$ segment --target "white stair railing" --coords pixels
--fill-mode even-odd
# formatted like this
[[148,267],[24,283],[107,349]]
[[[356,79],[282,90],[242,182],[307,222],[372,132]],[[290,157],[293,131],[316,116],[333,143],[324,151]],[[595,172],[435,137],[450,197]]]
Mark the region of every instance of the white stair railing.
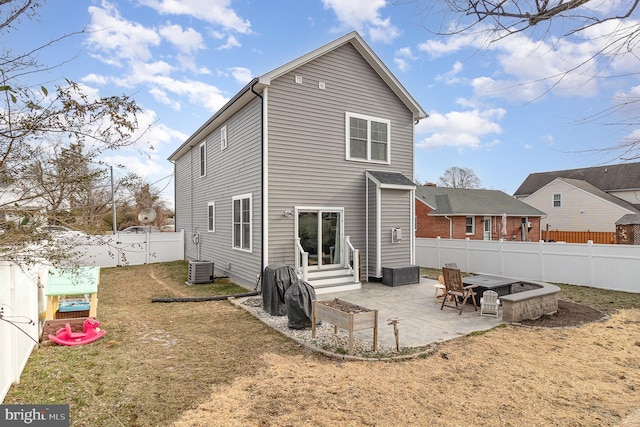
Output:
[[304,250],[300,242],[300,238],[296,236],[295,241],[294,260],[296,273],[302,276],[301,279],[306,282],[308,279],[308,259],[309,253]]
[[[354,282],[359,282],[359,250],[354,248],[350,241],[350,236],[345,236],[344,241],[345,245],[344,245],[348,252],[344,258],[344,267],[351,269],[353,276]],[[352,265],[350,262],[351,259]]]

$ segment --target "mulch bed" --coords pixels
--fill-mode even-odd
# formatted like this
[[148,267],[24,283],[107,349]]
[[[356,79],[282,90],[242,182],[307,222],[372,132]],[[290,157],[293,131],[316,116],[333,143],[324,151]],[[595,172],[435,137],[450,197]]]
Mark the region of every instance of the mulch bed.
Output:
[[606,315],[597,309],[586,305],[564,300],[558,300],[558,311],[552,315],[544,315],[537,319],[520,321],[520,323],[527,326],[546,327],[570,327],[601,320]]

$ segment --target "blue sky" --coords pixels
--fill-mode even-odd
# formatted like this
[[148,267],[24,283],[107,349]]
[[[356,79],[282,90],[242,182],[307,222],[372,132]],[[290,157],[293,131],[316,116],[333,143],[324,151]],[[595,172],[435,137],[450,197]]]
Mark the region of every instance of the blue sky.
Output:
[[[65,33],[87,29],[91,32],[70,37],[41,53],[40,62],[52,64],[64,63],[49,72],[45,81],[58,81],[63,76],[85,85],[87,93],[104,95],[131,94],[145,112],[139,117],[141,124],[155,124],[146,136],[154,149],[144,144],[103,155],[108,164],[124,164],[163,192],[163,197],[173,203],[172,164],[165,159],[196,129],[250,80],[353,30],[358,30],[375,52],[430,115],[416,127],[416,179],[435,183],[448,167],[456,166],[473,169],[484,188],[500,190],[512,195],[529,173],[622,162],[615,154],[589,151],[611,146],[640,133],[636,128],[605,125],[584,119],[640,94],[638,60],[629,55],[592,60],[592,54],[603,46],[598,27],[569,39],[557,37],[554,26],[545,29],[546,41],[538,42],[536,32],[519,34],[490,44],[480,35],[438,36],[427,30],[447,27],[452,16],[438,13],[444,6],[430,0],[431,9],[425,10],[420,3],[377,0],[206,0],[122,0],[100,1],[72,0],[64,2],[50,1],[41,9],[37,20],[22,23],[3,40],[6,48],[22,49],[43,44]],[[545,79],[575,66],[578,70],[560,79]],[[601,1],[600,8],[616,7],[620,0]],[[637,16],[630,21],[638,26]]]

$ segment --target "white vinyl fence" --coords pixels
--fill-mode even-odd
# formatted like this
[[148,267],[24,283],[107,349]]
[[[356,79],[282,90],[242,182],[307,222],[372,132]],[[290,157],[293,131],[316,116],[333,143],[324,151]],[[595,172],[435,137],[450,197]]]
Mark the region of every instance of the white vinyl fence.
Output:
[[595,244],[591,242],[585,244],[542,242],[489,241],[431,238],[416,238],[416,264],[423,267],[440,268],[446,263],[456,263],[462,271],[497,275],[521,279],[582,285],[611,290],[640,293],[640,246],[630,245]]
[[27,268],[0,261],[0,403],[2,402],[12,384],[17,383],[32,351],[39,341],[40,329],[39,319],[44,310],[43,286],[40,279],[46,274],[46,269],[43,265]]
[[79,250],[83,255],[80,261],[81,265],[89,266],[110,267],[129,265],[139,265],[151,263],[184,260],[184,231],[175,232],[128,234],[122,233],[102,236],[93,239],[91,244],[80,246]]
[[[3,401],[12,384],[17,383],[30,355],[41,335],[46,301],[44,294],[48,273],[48,266],[41,264],[28,268],[5,262],[0,262],[0,347],[0,403]],[[172,233],[120,234],[90,239],[92,243],[78,247],[78,251],[83,254],[79,265],[106,267],[133,265],[180,260],[184,260],[184,231]]]

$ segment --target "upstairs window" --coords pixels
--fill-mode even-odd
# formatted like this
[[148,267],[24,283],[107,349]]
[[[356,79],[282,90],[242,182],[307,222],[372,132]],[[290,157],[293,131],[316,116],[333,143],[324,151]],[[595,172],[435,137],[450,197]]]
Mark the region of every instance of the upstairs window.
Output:
[[220,132],[221,150],[225,150],[226,149],[228,144],[227,141],[227,127],[226,125],[222,127]]
[[555,193],[557,194],[553,194],[553,207],[561,207],[561,194],[559,193]]
[[200,176],[202,177],[206,176],[206,142],[203,143],[199,145],[199,154]]
[[349,160],[364,161],[389,164],[390,154],[390,122],[389,120],[350,113],[346,113],[346,157]]
[[474,217],[472,216],[467,216],[466,219],[466,233],[467,235],[471,235],[475,234],[474,221]]

